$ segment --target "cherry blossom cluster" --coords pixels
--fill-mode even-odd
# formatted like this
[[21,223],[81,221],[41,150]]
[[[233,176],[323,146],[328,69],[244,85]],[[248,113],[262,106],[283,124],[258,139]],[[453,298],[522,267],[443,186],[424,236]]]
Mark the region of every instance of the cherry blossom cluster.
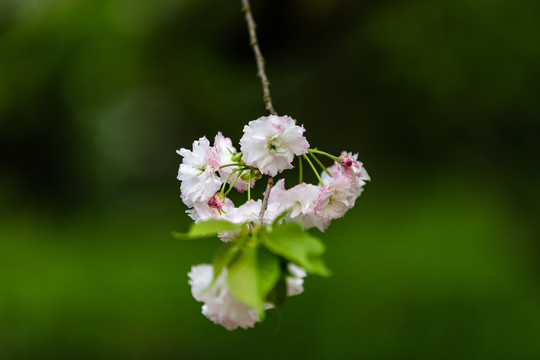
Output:
[[[208,264],[201,264],[192,267],[188,275],[193,297],[200,302],[204,302],[202,309],[202,313],[215,323],[220,324],[228,330],[232,330],[238,327],[246,328],[253,327],[256,322],[260,321],[259,315],[252,307],[234,297],[229,290],[226,279],[227,271],[222,271],[213,284],[212,281],[214,274],[213,266]],[[286,288],[287,296],[293,296],[303,293],[303,278],[307,275],[304,269],[290,262],[287,268],[291,275],[286,277]],[[273,303],[267,302],[264,305],[265,309],[270,309],[274,307]]]
[[[205,136],[194,142],[191,150],[182,148],[176,152],[183,157],[178,173],[182,200],[190,208],[186,211],[196,224],[216,220],[239,226],[216,233],[223,242],[234,244],[240,253],[244,251],[246,235],[254,246],[262,246],[256,238],[261,228],[268,228],[273,225],[292,222],[304,229],[316,228],[323,232],[333,220],[344,216],[354,205],[370,177],[356,155],[343,151],[339,157],[311,147],[303,134],[305,129],[289,116],[270,115],[251,121],[244,128],[239,153],[230,139],[219,133],[215,136],[213,146]],[[261,313],[239,298],[229,288],[228,269],[236,258],[230,257],[218,274],[214,265],[205,264],[194,266],[188,276],[194,298],[203,303],[202,312],[212,321],[230,330],[238,327],[247,328],[261,320]],[[303,279],[307,275],[302,262],[293,255],[271,245],[267,247],[281,263],[279,275],[286,287],[287,296],[300,294],[303,290]],[[284,178],[278,180],[273,187],[269,186],[263,194],[264,199],[252,199],[252,190],[256,183],[265,176],[274,177],[285,170],[292,169],[295,155],[298,159],[299,181],[297,185],[286,189]],[[238,206],[227,196],[232,189],[247,194],[247,201]],[[309,166],[318,179],[317,185],[303,182],[303,168]],[[334,162],[328,168],[318,159],[322,156],[329,158]],[[277,304],[263,298],[262,305],[267,310]],[[278,282],[273,280],[273,288],[267,291],[270,295]]]

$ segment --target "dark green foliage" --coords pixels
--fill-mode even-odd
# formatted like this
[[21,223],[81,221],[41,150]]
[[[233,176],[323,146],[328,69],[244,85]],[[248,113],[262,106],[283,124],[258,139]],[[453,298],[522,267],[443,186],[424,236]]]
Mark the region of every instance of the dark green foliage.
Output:
[[[192,0],[34,0],[0,0],[0,358],[4,360],[71,359],[242,359],[342,359],[417,360],[540,359],[540,273],[538,215],[540,211],[540,141],[540,43],[539,0],[518,0],[252,1],[277,112],[290,115],[304,125],[311,142],[333,152],[357,149],[373,180],[353,211],[322,235],[328,248],[325,258],[334,275],[331,280],[308,276],[304,296],[287,299],[279,332],[277,312],[268,312],[265,322],[246,332],[229,333],[200,316],[200,306],[191,296],[186,276],[191,264],[208,261],[220,240],[181,242],[170,238],[169,230],[189,228],[175,177],[180,158],[174,151],[203,135],[213,137],[218,129],[237,142],[242,125],[264,114],[261,90],[238,1]],[[305,171],[305,181],[316,181]],[[254,189],[255,198],[265,187]]]

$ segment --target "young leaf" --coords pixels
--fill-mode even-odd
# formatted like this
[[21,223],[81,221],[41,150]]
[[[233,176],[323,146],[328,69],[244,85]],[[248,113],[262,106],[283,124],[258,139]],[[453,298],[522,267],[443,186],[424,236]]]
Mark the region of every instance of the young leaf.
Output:
[[255,309],[261,319],[264,317],[264,302],[269,292],[275,285],[280,276],[279,258],[262,247],[254,247],[247,245],[231,264],[228,269],[228,283],[231,293],[238,299],[249,305]]
[[300,225],[295,223],[286,223],[273,228],[271,232],[262,229],[259,236],[264,246],[272,252],[298,264],[306,269],[308,273],[316,274],[324,276],[329,276],[330,272],[324,263],[322,256],[325,250],[324,244],[317,238],[304,231]]
[[238,230],[242,228],[244,224],[235,224],[227,221],[221,220],[209,220],[193,224],[189,232],[185,233],[172,232],[172,236],[180,240],[189,240],[214,237],[221,233],[225,232]]

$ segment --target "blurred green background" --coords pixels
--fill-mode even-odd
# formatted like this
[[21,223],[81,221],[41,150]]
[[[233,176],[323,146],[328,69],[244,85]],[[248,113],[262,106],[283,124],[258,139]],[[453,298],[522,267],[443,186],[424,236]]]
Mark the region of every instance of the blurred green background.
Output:
[[265,322],[248,331],[229,332],[205,319],[190,292],[186,274],[193,264],[210,262],[219,240],[183,243],[170,238],[170,230],[185,230],[189,225],[176,178],[180,158],[175,151],[203,135],[213,138],[219,129],[237,143],[247,122],[264,115],[261,90],[239,1],[181,0],[1,0],[0,5],[0,359],[182,359],[247,358],[268,359],[540,359],[540,216],[540,40],[540,2],[521,0],[280,0],[252,1],[277,112],[293,116],[306,126],[309,143],[336,154],[343,149],[358,152],[373,179],[353,210],[321,236],[327,244],[327,261],[335,275],[329,279],[308,277],[303,295],[289,299],[279,314],[271,310]]

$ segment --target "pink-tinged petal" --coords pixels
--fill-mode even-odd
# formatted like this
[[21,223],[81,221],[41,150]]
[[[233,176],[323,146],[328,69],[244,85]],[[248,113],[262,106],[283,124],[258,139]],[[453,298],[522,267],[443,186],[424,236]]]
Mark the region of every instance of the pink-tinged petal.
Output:
[[264,174],[274,176],[286,169],[291,169],[294,156],[306,153],[309,145],[303,134],[304,128],[296,125],[293,119],[288,116],[280,116],[273,115],[250,121],[244,128],[244,134],[240,141],[241,149],[244,155],[244,160],[248,165],[256,167]]
[[323,187],[314,203],[314,213],[328,220],[332,220],[341,217],[353,206],[356,195],[355,183],[352,178],[345,176],[342,176],[333,178]]
[[186,149],[181,149],[176,152],[184,158],[179,168],[177,179],[181,181],[181,188],[182,198],[186,205],[191,207],[196,202],[203,201],[207,201],[218,191],[221,186],[222,182],[215,172],[219,166],[215,154],[207,138],[203,137],[198,140],[193,142],[193,147],[191,151]]
[[253,308],[237,299],[231,294],[226,280],[227,274],[227,268],[223,269],[217,279],[212,283],[214,275],[213,265],[205,264],[194,266],[188,274],[190,284],[192,288],[192,295],[197,301],[204,302],[201,312],[213,322],[221,325],[228,330],[232,330],[240,327],[246,329],[254,326],[256,322],[260,321],[259,317]]

